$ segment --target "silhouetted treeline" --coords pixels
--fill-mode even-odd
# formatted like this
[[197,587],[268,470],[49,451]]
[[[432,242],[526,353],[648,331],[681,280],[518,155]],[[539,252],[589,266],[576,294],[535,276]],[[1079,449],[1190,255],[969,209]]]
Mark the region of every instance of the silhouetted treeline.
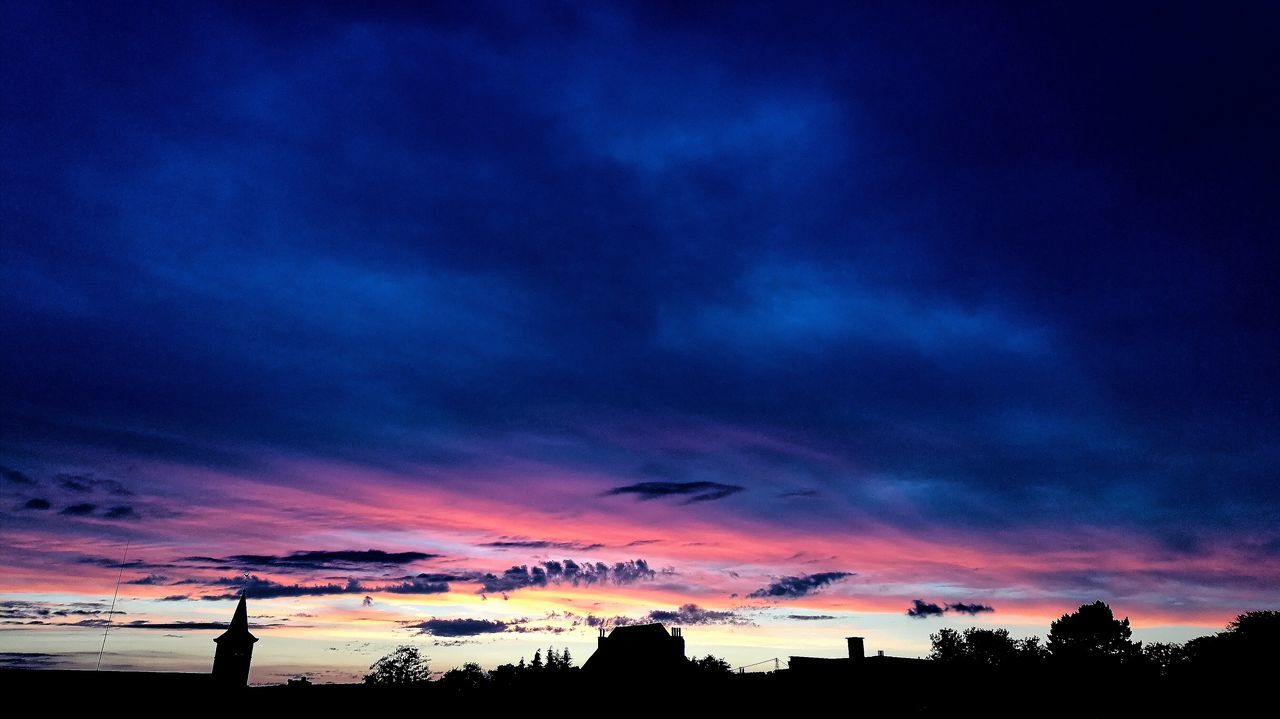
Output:
[[[567,651],[550,650],[486,671],[474,662],[450,669],[431,682],[426,659],[413,646],[402,646],[375,662],[363,684],[251,687],[227,699],[261,711],[454,710],[499,713],[547,709],[571,716],[624,708],[679,714],[701,711],[749,716],[812,714],[818,706],[840,707],[835,713],[872,712],[895,716],[1020,716],[1069,713],[1082,716],[1239,715],[1254,703],[1271,700],[1271,683],[1277,668],[1275,650],[1280,644],[1280,611],[1255,611],[1239,615],[1220,632],[1181,644],[1135,642],[1127,619],[1117,619],[1105,603],[1095,601],[1052,622],[1045,637],[1015,638],[1000,628],[942,629],[932,635],[931,662],[869,657],[819,672],[785,670],[751,674],[735,674],[724,660],[707,654],[666,673],[629,672],[613,675],[581,670]],[[0,689],[12,696],[56,697],[61,706],[113,695],[105,685],[100,692],[63,691],[67,675],[91,675],[87,672],[0,672]],[[132,703],[147,700],[158,706],[169,690],[160,682],[149,692],[141,684],[129,691]],[[189,702],[192,696],[174,696],[174,701]]]
[[1005,629],[968,628],[962,632],[945,628],[931,636],[932,648],[929,658],[949,668],[996,672],[1012,671],[1029,672],[1084,670],[1101,670],[1154,677],[1190,678],[1196,675],[1246,674],[1265,667],[1274,670],[1277,644],[1280,640],[1280,611],[1255,611],[1239,615],[1220,633],[1191,640],[1185,644],[1156,642],[1146,644],[1133,640],[1128,618],[1116,619],[1108,605],[1099,601],[1062,616],[1051,624],[1046,643],[1036,637],[1014,640]]
[[1257,692],[1277,669],[1275,650],[1280,644],[1280,611],[1255,611],[1239,615],[1223,631],[1182,644],[1134,641],[1128,618],[1117,618],[1105,602],[1086,604],[1052,622],[1045,637],[1015,638],[1004,628],[942,629],[931,635],[930,661],[907,666],[867,659],[813,674],[794,670],[742,675],[734,674],[726,661],[710,655],[688,661],[682,671],[663,675],[632,673],[622,676],[600,676],[574,667],[567,652],[548,651],[545,663],[539,650],[532,662],[507,663],[487,673],[473,663],[451,670],[424,688],[439,698],[467,704],[472,697],[519,702],[521,697],[571,696],[607,704],[639,690],[690,697],[708,709],[785,712],[795,697],[851,702],[859,709],[919,715],[954,712],[1002,716],[1046,711],[1050,707],[1099,715],[1161,711],[1180,712],[1194,707],[1217,713]]

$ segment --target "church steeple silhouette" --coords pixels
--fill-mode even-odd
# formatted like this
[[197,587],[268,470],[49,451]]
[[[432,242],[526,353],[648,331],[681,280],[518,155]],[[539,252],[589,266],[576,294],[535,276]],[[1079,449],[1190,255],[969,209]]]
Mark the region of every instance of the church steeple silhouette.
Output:
[[249,632],[246,601],[246,593],[242,591],[234,614],[228,629],[214,640],[217,645],[212,672],[213,681],[220,686],[233,687],[242,687],[247,685],[253,646],[259,639]]

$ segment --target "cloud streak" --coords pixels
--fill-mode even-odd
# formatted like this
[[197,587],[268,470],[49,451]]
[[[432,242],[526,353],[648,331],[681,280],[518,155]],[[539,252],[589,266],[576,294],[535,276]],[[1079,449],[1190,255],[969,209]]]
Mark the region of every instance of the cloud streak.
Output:
[[693,482],[643,482],[614,488],[605,492],[603,496],[633,495],[642,500],[651,500],[669,497],[684,497],[682,504],[691,504],[722,499],[744,491],[742,486],[705,481]]
[[767,598],[790,599],[801,597],[814,593],[826,586],[855,575],[851,572],[839,571],[828,571],[819,573],[795,576],[785,576],[775,580],[769,584],[748,594],[748,598]]

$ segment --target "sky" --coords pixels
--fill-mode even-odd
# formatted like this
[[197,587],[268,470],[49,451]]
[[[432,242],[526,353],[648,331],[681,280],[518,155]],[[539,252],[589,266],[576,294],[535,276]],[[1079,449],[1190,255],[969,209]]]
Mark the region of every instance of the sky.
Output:
[[208,671],[216,633],[245,589],[256,636],[252,682],[353,680],[396,644],[419,645],[437,672],[473,660],[488,668],[556,646],[585,661],[599,628],[653,620],[684,627],[689,654],[723,656],[736,666],[788,655],[842,656],[849,634],[890,655],[923,656],[940,627],[997,626],[1043,638],[1052,619],[1099,598],[1133,622],[1138,640],[1180,641],[1214,632],[1242,611],[1280,608],[1280,351],[1277,50],[1275,8],[1071,3],[358,3],[2,3],[0,29],[0,666],[92,668],[118,583],[102,667]]

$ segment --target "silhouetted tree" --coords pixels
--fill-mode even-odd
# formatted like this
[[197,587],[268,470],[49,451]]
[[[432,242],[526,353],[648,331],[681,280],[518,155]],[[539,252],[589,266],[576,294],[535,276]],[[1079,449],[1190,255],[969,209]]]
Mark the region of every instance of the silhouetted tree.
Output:
[[429,677],[429,669],[426,658],[422,657],[417,647],[410,645],[400,645],[393,651],[385,655],[370,666],[371,672],[363,677],[364,684],[381,685],[409,685],[425,682]]
[[1228,624],[1225,631],[1191,640],[1184,645],[1185,660],[1202,671],[1232,667],[1238,670],[1262,666],[1267,666],[1280,643],[1280,611],[1269,610],[1248,612],[1239,615]]
[[545,669],[551,671],[566,671],[571,668],[569,651],[567,648],[558,653],[554,648],[549,648],[546,662]]
[[1006,629],[985,629],[970,627],[961,633],[947,627],[930,636],[932,643],[930,659],[944,663],[997,669],[1036,665],[1042,660],[1046,652],[1037,636],[1015,641]]
[[530,669],[534,671],[541,671],[544,667],[540,649],[536,650],[533,659],[529,666]]
[[965,659],[966,648],[963,636],[955,630],[950,628],[944,628],[931,635],[932,649],[929,655],[929,659],[946,663],[959,663]]
[[1041,643],[1041,639],[1037,636],[1031,636],[1018,641],[1017,648],[1019,663],[1025,666],[1031,666],[1038,665],[1046,661],[1050,655],[1047,647]]
[[1183,645],[1175,643],[1152,642],[1144,645],[1142,649],[1142,660],[1150,669],[1153,674],[1163,677],[1167,677],[1186,661],[1187,655]]
[[460,667],[445,672],[440,681],[443,687],[455,692],[464,693],[478,689],[487,683],[488,676],[478,664],[473,662],[469,662]]
[[1249,611],[1239,615],[1227,625],[1226,633],[1236,640],[1256,644],[1268,644],[1274,646],[1280,639],[1280,610]]
[[1018,654],[1016,642],[1010,637],[1008,629],[981,629],[972,627],[964,631],[968,660],[974,664],[994,668],[1008,668],[1016,662]]
[[1091,604],[1081,606],[1077,611],[1065,615],[1051,623],[1048,639],[1048,650],[1054,659],[1073,662],[1121,661],[1137,657],[1141,645],[1131,641],[1131,630],[1128,618],[1117,620],[1107,604],[1099,600]]
[[726,676],[732,674],[732,669],[729,663],[723,659],[709,654],[703,657],[691,660],[691,665],[693,669],[700,673],[711,676]]

